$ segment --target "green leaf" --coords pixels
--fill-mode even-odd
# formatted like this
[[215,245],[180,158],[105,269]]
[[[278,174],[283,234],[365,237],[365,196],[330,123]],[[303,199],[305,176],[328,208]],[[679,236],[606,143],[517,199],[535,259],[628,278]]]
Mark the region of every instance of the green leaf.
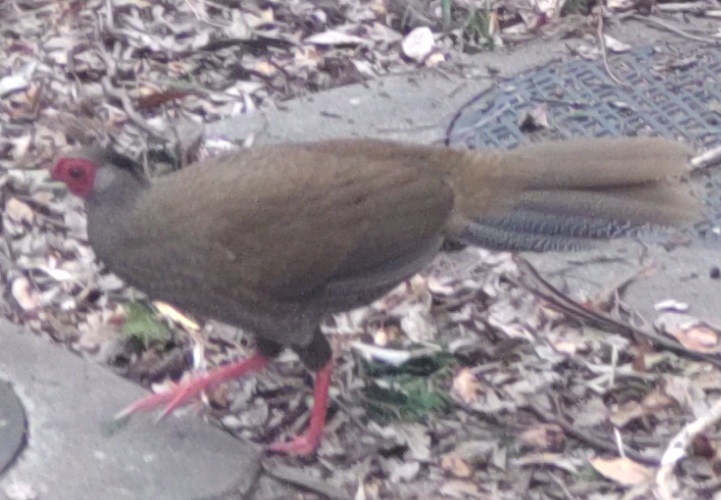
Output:
[[389,389],[382,388],[374,384],[370,385],[364,389],[369,411],[372,417],[382,421],[400,420],[413,421],[425,420],[434,412],[448,412],[451,406],[448,399],[435,390],[426,377],[411,377],[405,376],[394,378]]
[[145,346],[147,346],[152,343],[161,343],[170,341],[172,337],[172,331],[164,322],[157,318],[155,311],[142,303],[136,302],[130,302],[124,305],[126,312],[126,320],[122,327],[122,333],[140,342]]

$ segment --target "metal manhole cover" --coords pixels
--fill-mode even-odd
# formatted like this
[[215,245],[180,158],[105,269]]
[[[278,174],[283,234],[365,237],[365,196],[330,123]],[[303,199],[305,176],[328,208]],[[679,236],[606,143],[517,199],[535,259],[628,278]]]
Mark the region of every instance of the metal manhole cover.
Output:
[[26,422],[25,413],[20,400],[9,383],[0,380],[0,476],[8,469],[24,446],[26,441]]
[[[620,136],[657,135],[684,140],[701,150],[721,143],[721,52],[718,47],[686,44],[675,47],[647,47],[608,58],[613,73],[628,86],[619,86],[608,75],[602,61],[577,60],[554,64],[514,77],[478,96],[463,108],[449,129],[449,145],[466,145],[473,149],[496,148],[512,148],[524,142],[583,136]],[[542,105],[546,106],[550,128],[528,133],[519,128],[520,117]]]
[[[628,85],[618,85],[609,76],[602,61],[592,61],[580,59],[552,64],[511,78],[479,95],[463,106],[449,127],[447,137],[448,145],[477,149],[509,149],[528,142],[595,136],[661,136],[684,141],[700,151],[721,145],[721,51],[713,45],[685,44],[676,46],[646,47],[627,53],[609,57],[608,63],[615,76]],[[703,219],[695,225],[697,232],[707,241],[721,245],[717,234],[721,219],[721,169],[711,169],[694,176],[692,180],[696,193],[708,206]],[[523,117],[543,105],[550,127],[529,132],[521,129],[520,123]]]

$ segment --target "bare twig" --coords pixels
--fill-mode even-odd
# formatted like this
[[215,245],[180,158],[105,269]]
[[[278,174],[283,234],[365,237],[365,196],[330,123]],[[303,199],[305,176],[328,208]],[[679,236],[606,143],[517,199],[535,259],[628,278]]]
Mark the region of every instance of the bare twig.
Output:
[[699,14],[712,10],[713,6],[710,2],[700,1],[698,2],[689,2],[667,3],[656,4],[655,8],[662,12],[682,12],[686,13],[691,12]]
[[304,472],[300,469],[277,464],[272,464],[267,460],[262,460],[261,464],[265,473],[276,479],[308,490],[319,494],[334,500],[350,500],[351,496],[341,489],[331,484],[327,480],[313,477]]
[[577,499],[578,497],[572,494],[561,479],[556,476],[553,472],[549,472],[549,476],[554,483],[558,485],[565,497],[571,500]]
[[[553,423],[560,426],[566,434],[588,445],[597,450],[615,454],[619,452],[616,443],[595,435],[589,431],[583,431],[577,428],[560,416],[551,414],[547,412],[537,404],[533,402],[529,402],[528,407],[538,418],[547,423]],[[623,451],[626,457],[637,462],[652,465],[658,465],[659,458],[642,454],[630,448],[623,447]]]
[[691,171],[700,170],[721,164],[721,145],[708,150],[693,157],[690,162]]
[[628,83],[624,82],[615,75],[608,62],[607,47],[605,41],[603,30],[604,21],[603,12],[603,7],[600,6],[595,9],[598,21],[597,24],[597,35],[601,49],[602,58],[605,70],[609,76],[615,83],[621,87],[629,87]]
[[637,336],[645,337],[662,347],[678,354],[697,360],[705,361],[721,368],[721,360],[716,357],[693,351],[681,345],[646,328],[639,328],[596,311],[592,311],[557,289],[543,278],[528,261],[517,254],[514,260],[522,272],[521,278],[517,284],[524,287],[534,294],[560,310],[580,320],[609,331],[619,333],[630,337]]
[[721,400],[718,400],[711,408],[708,412],[687,425],[675,436],[670,440],[661,460],[661,465],[656,476],[657,491],[663,499],[669,499],[678,498],[677,489],[678,479],[673,475],[674,469],[677,463],[687,456],[687,450],[695,438],[714,424],[721,421]]
[[126,93],[113,87],[108,77],[101,79],[101,85],[106,95],[114,98],[120,101],[124,111],[130,120],[137,126],[149,135],[163,142],[171,142],[173,141],[164,134],[148,124],[146,120],[135,110],[129,97]]
[[709,43],[720,44],[720,40],[709,37],[700,36],[689,33],[668,22],[661,20],[651,16],[643,16],[636,14],[634,14],[628,17],[640,21],[655,27],[664,29],[688,39]]

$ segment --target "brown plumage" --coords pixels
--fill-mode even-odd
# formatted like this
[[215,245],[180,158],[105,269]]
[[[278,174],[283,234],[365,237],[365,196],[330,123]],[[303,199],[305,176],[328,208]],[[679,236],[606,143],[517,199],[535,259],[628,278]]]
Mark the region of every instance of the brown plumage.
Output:
[[131,410],[169,403],[169,410],[207,386],[243,372],[260,368],[283,347],[294,348],[308,368],[320,372],[310,431],[301,439],[273,449],[304,454],[316,449],[322,432],[330,369],[330,348],[317,327],[325,315],[368,303],[421,269],[436,254],[445,237],[497,249],[572,249],[586,246],[594,240],[633,234],[646,225],[674,225],[698,215],[698,204],[678,177],[683,174],[688,152],[682,145],[665,139],[588,139],[542,144],[504,152],[475,152],[371,140],[338,140],[315,143],[263,146],[222,155],[149,182],[141,179],[130,162],[109,151],[91,150],[65,157],[54,167],[53,176],[65,182],[71,191],[86,198],[89,240],[99,257],[109,269],[154,298],[165,300],[191,312],[245,328],[257,335],[260,354],[246,362],[231,365],[181,387],[171,395],[156,395]]

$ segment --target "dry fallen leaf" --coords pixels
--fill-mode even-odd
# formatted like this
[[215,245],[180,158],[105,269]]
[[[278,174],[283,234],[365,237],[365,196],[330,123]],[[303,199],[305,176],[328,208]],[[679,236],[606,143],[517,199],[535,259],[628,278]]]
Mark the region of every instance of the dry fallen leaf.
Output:
[[11,288],[11,294],[20,307],[25,311],[34,311],[38,306],[39,298],[37,290],[33,287],[28,279],[24,277],[18,277],[12,281]]
[[434,67],[446,61],[446,56],[442,53],[438,51],[433,51],[429,56],[425,58],[423,62],[425,67]]
[[545,452],[541,453],[528,454],[514,460],[513,463],[518,466],[538,466],[540,465],[549,466],[563,470],[571,474],[577,474],[579,471],[578,461],[558,453],[552,453]]
[[636,5],[633,0],[608,0],[607,4],[607,8],[611,10],[616,10],[625,12],[632,8]]
[[707,324],[690,315],[667,312],[662,314],[656,319],[655,324],[659,329],[672,336],[685,347],[695,352],[706,353],[711,354],[721,352],[721,344],[718,331],[710,325]]
[[520,117],[518,124],[521,129],[525,131],[531,131],[549,128],[550,124],[548,120],[548,108],[544,103],[530,110]]
[[420,461],[425,461],[431,459],[431,437],[428,428],[419,424],[404,424],[398,426],[398,434],[405,442],[409,448],[408,457]]
[[400,325],[402,330],[410,340],[416,343],[421,343],[431,341],[436,338],[437,328],[436,324],[428,309],[420,305],[420,306],[409,310],[401,319]]
[[200,325],[196,322],[180,312],[169,304],[161,301],[154,301],[153,304],[161,315],[180,325],[188,331],[196,331],[200,329]]
[[443,495],[452,498],[466,499],[469,498],[483,498],[477,485],[470,481],[452,480],[443,484],[438,492]]
[[610,417],[610,421],[615,427],[623,428],[631,422],[642,417],[652,415],[664,409],[668,408],[677,404],[675,400],[660,390],[656,389],[647,394],[641,402],[633,401],[629,401],[615,409],[613,413]]
[[402,336],[400,329],[395,325],[389,325],[378,329],[371,333],[371,335],[373,338],[374,344],[380,347],[384,347],[392,343],[397,343]]
[[477,402],[485,391],[483,386],[472,371],[468,368],[462,368],[453,379],[451,391],[453,395],[466,404],[471,404]]
[[703,372],[692,378],[693,384],[697,387],[703,390],[710,390],[717,391],[721,390],[721,372],[715,370]]
[[266,61],[258,61],[254,66],[254,70],[261,74],[265,76],[270,76],[274,75],[278,72],[278,68],[274,65]]
[[318,33],[305,38],[304,42],[309,44],[320,45],[328,45],[332,46],[339,45],[359,45],[367,43],[366,40],[357,36],[340,32],[335,30],[329,30],[322,33]]
[[5,208],[5,214],[13,221],[17,223],[23,223],[21,222],[31,223],[34,219],[34,211],[28,204],[12,196],[6,203]]
[[592,467],[603,476],[619,484],[626,486],[635,486],[644,483],[652,478],[652,470],[646,466],[624,457],[610,458],[595,457],[590,460]]
[[0,78],[0,99],[10,94],[21,90],[25,90],[30,84],[30,75],[20,74],[16,74]]
[[628,52],[632,47],[628,44],[621,41],[607,34],[603,34],[606,47],[609,51],[615,53],[619,53]]
[[391,481],[396,482],[402,481],[404,482],[413,480],[418,474],[420,470],[420,462],[413,460],[407,460],[401,461],[397,459],[390,459],[385,462],[385,468],[389,473]]
[[549,333],[547,339],[557,352],[569,355],[574,355],[581,352],[585,352],[589,350],[589,339],[581,331],[569,329],[559,329]]
[[467,462],[457,455],[453,454],[447,454],[441,457],[441,468],[447,471],[457,478],[469,478],[473,472]]
[[632,421],[645,415],[645,412],[640,403],[636,401],[628,401],[617,407],[609,418],[610,421],[615,427],[622,428]]
[[556,424],[537,424],[526,430],[519,436],[519,441],[539,451],[559,452],[565,446],[566,437],[562,428]]
[[720,348],[719,341],[719,335],[717,331],[707,325],[701,323],[682,331],[678,331],[672,334],[686,347],[697,352],[710,353],[718,353]]
[[132,6],[141,9],[146,8],[151,6],[153,4],[148,0],[120,0],[115,2],[115,6],[122,7]]
[[673,397],[669,395],[667,390],[661,391],[657,389],[647,394],[642,400],[641,404],[648,414],[652,414],[664,409],[668,408],[676,404]]

